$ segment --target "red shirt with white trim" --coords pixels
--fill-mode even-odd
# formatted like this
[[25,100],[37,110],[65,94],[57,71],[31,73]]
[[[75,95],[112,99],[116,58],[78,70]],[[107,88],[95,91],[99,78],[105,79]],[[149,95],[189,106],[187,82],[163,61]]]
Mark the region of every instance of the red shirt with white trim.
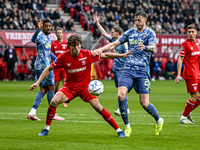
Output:
[[184,57],[183,61],[184,65],[183,75],[183,79],[196,79],[200,77],[198,77],[199,71],[199,61],[200,53],[199,46],[199,42],[196,38],[195,43],[191,41],[187,38],[181,45],[181,49],[179,55]]
[[67,43],[64,39],[60,44],[58,41],[54,41],[51,46],[51,50],[53,54],[57,57],[61,54],[70,49],[69,48],[67,45]]
[[67,81],[63,84],[66,86],[71,87],[77,87],[83,86],[87,87],[90,82],[91,76],[91,64],[96,61],[100,59],[100,55],[98,55],[94,57],[92,56],[92,52],[89,50],[85,50],[81,49],[79,54],[77,57],[73,57],[70,52],[71,51],[67,51],[63,53],[57,58],[57,62],[54,61],[51,65],[52,68],[55,69],[64,68],[64,69],[66,72],[67,77]]

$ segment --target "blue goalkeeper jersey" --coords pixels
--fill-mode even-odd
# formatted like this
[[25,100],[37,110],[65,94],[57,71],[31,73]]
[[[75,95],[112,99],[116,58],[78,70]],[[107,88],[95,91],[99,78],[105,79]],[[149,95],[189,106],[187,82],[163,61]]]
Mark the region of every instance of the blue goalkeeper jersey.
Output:
[[144,32],[137,32],[139,31],[135,28],[131,29],[127,31],[118,39],[122,44],[126,42],[128,42],[128,50],[134,49],[133,50],[133,54],[130,54],[130,57],[127,57],[126,60],[124,69],[138,70],[141,72],[147,72],[145,73],[149,74],[149,66],[151,53],[144,50],[141,51],[139,48],[138,43],[142,43],[146,46],[148,46],[150,42],[157,43],[156,36],[155,32],[152,30],[146,27],[143,31]]
[[[114,72],[116,71],[120,71],[124,69],[124,66],[126,58],[117,58],[113,59],[113,68],[112,68]],[[128,47],[127,43],[125,43],[123,44],[118,46],[113,50],[115,54],[116,53],[121,54],[129,52],[128,51]],[[117,40],[113,39],[111,36],[108,38],[109,42],[113,42]]]
[[32,42],[36,43],[36,45],[37,55],[36,60],[34,64],[35,69],[38,70],[44,69],[51,64],[51,42],[50,35],[46,35],[40,30],[36,29],[36,30],[31,40]]

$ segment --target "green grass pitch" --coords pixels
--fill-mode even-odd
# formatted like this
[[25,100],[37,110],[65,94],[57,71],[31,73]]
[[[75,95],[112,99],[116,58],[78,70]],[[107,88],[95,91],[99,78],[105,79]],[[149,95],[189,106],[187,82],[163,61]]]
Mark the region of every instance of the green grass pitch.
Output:
[[[115,130],[106,123],[100,115],[88,104],[84,102],[79,98],[74,99],[71,103],[68,104],[69,108],[63,108],[61,104],[57,109],[57,114],[65,118],[65,121],[52,121],[51,129],[48,136],[40,137],[37,135],[45,125],[46,114],[48,106],[46,95],[44,98],[40,106],[37,111],[37,116],[43,120],[40,122],[32,121],[27,119],[27,115],[31,108],[36,94],[39,88],[29,92],[29,88],[33,81],[15,82],[0,82],[0,149],[5,150],[59,150],[65,149],[68,150],[146,150],[195,150],[200,149],[200,115],[199,117],[200,108],[195,109],[192,114],[195,124],[193,125],[183,125],[179,123],[179,119],[189,95],[186,90],[185,81],[181,81],[178,85],[172,80],[166,80],[162,81],[151,82],[150,102],[156,106],[160,116],[164,118],[165,122],[162,135],[158,136],[154,136],[155,126],[155,122],[153,118],[144,111],[139,102],[139,96],[132,90],[128,95],[128,99],[130,111],[129,119],[132,129],[131,137],[127,138],[119,138]],[[114,115],[114,111],[118,108],[117,99],[117,90],[114,85],[114,81],[102,81],[105,88],[103,94],[98,97],[102,105],[111,113],[121,129],[124,129],[124,125],[121,117]]]

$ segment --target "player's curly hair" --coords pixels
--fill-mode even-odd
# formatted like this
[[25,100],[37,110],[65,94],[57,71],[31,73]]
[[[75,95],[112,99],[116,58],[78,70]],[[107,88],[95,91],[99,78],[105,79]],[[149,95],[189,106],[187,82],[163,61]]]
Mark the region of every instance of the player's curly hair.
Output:
[[71,46],[75,46],[81,44],[82,44],[82,39],[80,35],[78,34],[73,34],[75,35],[71,35],[68,39],[68,42],[67,43],[69,47]]

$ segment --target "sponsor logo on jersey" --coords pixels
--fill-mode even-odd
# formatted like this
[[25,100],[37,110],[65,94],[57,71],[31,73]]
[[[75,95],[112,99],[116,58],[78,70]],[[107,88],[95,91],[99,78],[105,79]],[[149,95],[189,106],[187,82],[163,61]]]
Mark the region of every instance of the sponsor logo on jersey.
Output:
[[86,66],[81,68],[68,70],[69,73],[76,73],[81,71],[86,70]]
[[192,52],[191,54],[192,56],[197,55],[199,55],[200,53],[199,51],[195,52]]
[[87,57],[86,57],[79,59],[79,61],[81,61],[87,59]]

